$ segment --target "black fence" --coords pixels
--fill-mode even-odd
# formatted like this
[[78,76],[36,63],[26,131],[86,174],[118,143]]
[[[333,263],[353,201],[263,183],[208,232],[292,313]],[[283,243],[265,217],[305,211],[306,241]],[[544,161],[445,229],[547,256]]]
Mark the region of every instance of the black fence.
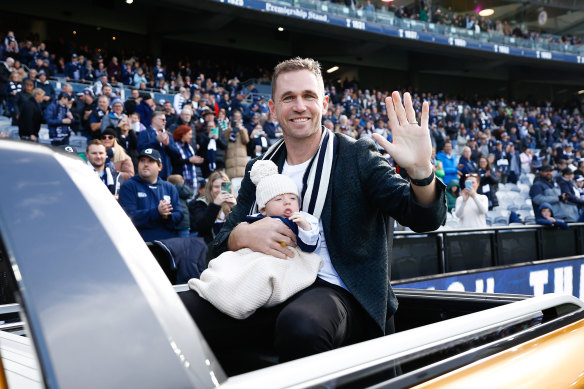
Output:
[[394,232],[393,248],[392,280],[397,280],[467,270],[529,262],[584,254],[584,223],[573,223],[568,230],[552,229],[536,225],[507,227],[496,227],[477,230],[471,229],[445,230],[422,234],[410,232]]

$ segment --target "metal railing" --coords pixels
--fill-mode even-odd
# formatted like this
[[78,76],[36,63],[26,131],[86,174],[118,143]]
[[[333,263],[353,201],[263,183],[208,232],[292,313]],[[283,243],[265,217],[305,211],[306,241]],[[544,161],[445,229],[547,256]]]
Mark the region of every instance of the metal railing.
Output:
[[504,227],[496,227],[484,229],[475,229],[441,230],[428,233],[394,232],[392,259],[392,279],[395,280],[498,266],[502,266],[584,254],[584,223],[571,223],[569,229],[563,230],[536,225]]

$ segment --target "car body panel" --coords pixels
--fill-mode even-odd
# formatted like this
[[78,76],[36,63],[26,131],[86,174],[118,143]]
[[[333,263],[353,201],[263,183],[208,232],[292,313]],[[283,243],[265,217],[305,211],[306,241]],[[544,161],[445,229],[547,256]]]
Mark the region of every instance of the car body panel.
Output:
[[416,386],[415,389],[436,388],[458,388],[481,387],[480,383],[488,383],[489,388],[529,389],[538,387],[557,388],[573,388],[584,387],[584,364],[581,358],[582,350],[584,350],[584,319],[492,356]]
[[[95,174],[78,158],[56,153],[46,147],[2,140],[0,151],[0,176],[4,181],[0,204],[0,229],[22,298],[22,307],[37,351],[45,382],[50,387],[191,387],[212,388],[226,377],[200,336],[195,336],[198,332],[191,318],[127,216]],[[190,362],[191,360],[208,360],[208,365]],[[117,368],[124,359],[124,369]]]

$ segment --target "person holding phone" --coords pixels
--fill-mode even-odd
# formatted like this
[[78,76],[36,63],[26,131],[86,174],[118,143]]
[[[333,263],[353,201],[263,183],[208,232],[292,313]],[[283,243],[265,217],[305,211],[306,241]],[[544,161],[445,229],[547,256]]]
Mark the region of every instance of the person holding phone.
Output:
[[456,201],[455,214],[459,219],[460,227],[463,228],[485,228],[487,227],[485,214],[488,212],[488,200],[487,196],[476,193],[479,186],[480,178],[477,173],[470,173],[465,176],[464,189]]
[[205,154],[204,158],[206,163],[202,165],[203,176],[208,177],[213,172],[217,170],[223,170],[225,167],[225,151],[227,148],[227,141],[224,135],[219,130],[214,120],[211,120],[205,123],[206,132],[200,135],[200,137],[197,143],[201,145],[201,149]]
[[215,171],[210,175],[205,188],[205,195],[200,197],[195,201],[188,204],[191,223],[191,231],[196,233],[208,243],[212,241],[216,233],[220,230],[224,223],[227,216],[231,211],[232,207],[236,205],[236,199],[233,194],[230,179],[223,171]]

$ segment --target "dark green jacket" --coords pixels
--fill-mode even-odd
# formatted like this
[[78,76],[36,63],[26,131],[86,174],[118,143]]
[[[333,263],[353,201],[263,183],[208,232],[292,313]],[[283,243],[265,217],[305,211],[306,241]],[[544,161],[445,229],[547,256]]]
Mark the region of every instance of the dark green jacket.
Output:
[[[409,183],[401,178],[377,150],[376,144],[369,138],[363,138],[356,141],[337,132],[338,146],[333,163],[332,176],[321,218],[327,245],[333,265],[343,282],[372,318],[376,325],[372,326],[372,337],[385,334],[387,321],[397,308],[397,300],[390,285],[390,260],[391,252],[387,245],[386,232],[391,226],[386,225],[388,215],[415,231],[428,231],[437,229],[445,221],[446,207],[444,183],[437,183],[440,194],[439,199],[429,207],[420,206],[412,196]],[[239,192],[237,204],[229,215],[224,227],[216,237],[211,246],[214,257],[227,250],[227,239],[233,227],[244,220],[255,200],[255,185],[250,181],[249,173],[255,160],[251,160],[246,167],[246,173]],[[284,151],[272,158],[281,171],[286,157]]]

